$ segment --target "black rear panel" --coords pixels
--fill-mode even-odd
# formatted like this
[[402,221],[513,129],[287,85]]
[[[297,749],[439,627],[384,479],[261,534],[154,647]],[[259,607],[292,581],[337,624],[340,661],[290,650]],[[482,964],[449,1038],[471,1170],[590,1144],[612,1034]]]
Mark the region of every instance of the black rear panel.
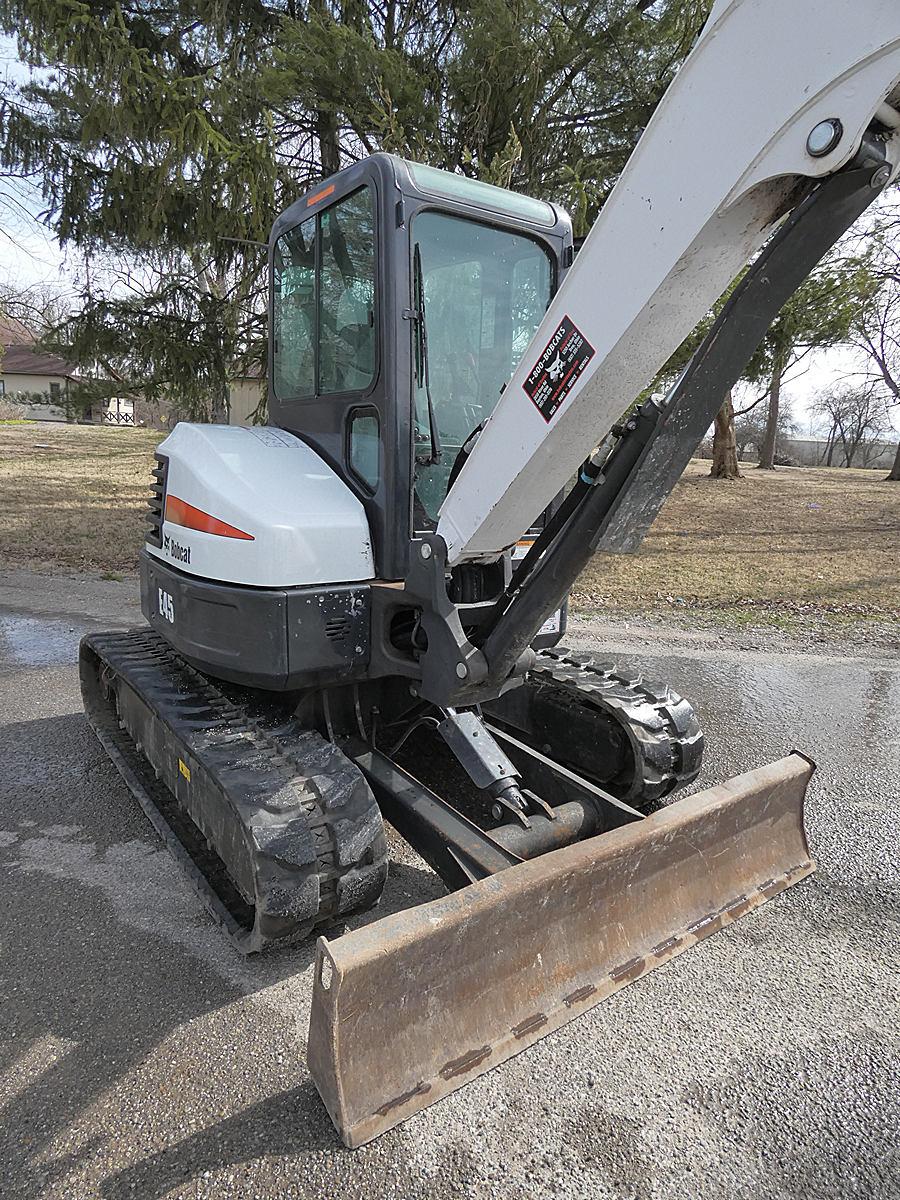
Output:
[[151,626],[191,664],[221,679],[274,691],[290,690],[319,683],[341,683],[366,675],[370,654],[370,589],[364,583],[277,589],[240,586],[196,578],[163,563],[144,550],[140,557],[142,611]]

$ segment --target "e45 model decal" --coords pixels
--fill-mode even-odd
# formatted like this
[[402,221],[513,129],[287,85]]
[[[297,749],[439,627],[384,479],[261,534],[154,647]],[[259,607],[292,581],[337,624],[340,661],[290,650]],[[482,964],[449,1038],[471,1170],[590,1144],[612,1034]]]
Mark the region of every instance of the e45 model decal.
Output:
[[158,588],[158,614],[171,624],[175,623],[175,615],[173,598],[171,594],[161,588]]
[[564,316],[561,323],[523,383],[524,390],[546,421],[550,421],[595,353],[594,349],[568,316]]

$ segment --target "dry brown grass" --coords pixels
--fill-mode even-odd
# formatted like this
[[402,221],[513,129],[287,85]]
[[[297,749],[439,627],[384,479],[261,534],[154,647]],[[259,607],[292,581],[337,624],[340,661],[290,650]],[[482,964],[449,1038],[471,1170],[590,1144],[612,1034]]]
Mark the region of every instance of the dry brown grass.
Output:
[[[900,611],[900,485],[883,482],[883,473],[859,470],[782,468],[770,473],[747,467],[743,479],[728,484],[707,478],[708,464],[694,461],[671,496],[637,556],[598,556],[579,581],[574,598],[581,610],[613,605],[630,611],[680,602],[705,607],[728,607],[752,601],[757,608],[886,613]],[[35,424],[0,426],[0,560],[12,562],[40,561],[103,571],[133,570],[141,540],[152,452],[161,435],[153,431]]]
[[775,607],[809,606],[814,609],[894,611],[900,609],[900,484],[884,482],[884,472],[840,469],[780,468],[773,472],[746,465],[741,480],[726,482],[709,479],[709,463],[694,460],[668,500],[638,554],[631,556],[598,555],[579,581],[575,598],[584,607],[612,604],[631,608],[682,601],[706,607],[730,606],[749,601]]
[[0,426],[0,560],[11,562],[45,561],[78,568],[107,570],[134,570],[143,534],[153,449],[160,439],[158,431],[33,423],[28,425]]

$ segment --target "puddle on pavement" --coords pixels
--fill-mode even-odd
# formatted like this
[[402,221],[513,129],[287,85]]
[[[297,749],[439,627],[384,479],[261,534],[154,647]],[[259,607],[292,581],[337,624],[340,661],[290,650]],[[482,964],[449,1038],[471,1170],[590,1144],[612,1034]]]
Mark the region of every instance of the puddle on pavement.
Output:
[[37,667],[77,662],[77,649],[84,627],[70,620],[42,617],[34,617],[8,612],[0,611],[0,668]]
[[[642,654],[616,656],[652,679],[662,679],[693,702],[708,734],[735,730],[767,732],[803,748],[814,741],[813,751],[834,742],[866,759],[872,753],[892,752],[898,745],[897,713],[900,709],[900,670],[871,665],[861,660],[838,663],[809,657],[785,658],[761,653],[737,660],[674,654]],[[0,610],[0,669],[49,666],[76,662],[78,641],[87,626],[71,619],[32,616]]]
[[900,709],[900,668],[871,665],[863,661],[827,662],[814,658],[781,658],[767,655],[749,656],[740,660],[671,655],[636,656],[632,662],[649,676],[660,678],[685,695],[697,708],[707,734],[740,730],[752,738],[754,732],[788,742],[817,751],[835,745],[866,760],[896,754],[900,744],[897,714]]

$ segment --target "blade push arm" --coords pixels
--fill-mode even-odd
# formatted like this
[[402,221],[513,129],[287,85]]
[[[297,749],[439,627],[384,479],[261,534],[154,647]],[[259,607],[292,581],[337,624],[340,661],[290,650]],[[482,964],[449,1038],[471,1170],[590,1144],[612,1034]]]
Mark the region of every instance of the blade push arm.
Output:
[[451,563],[491,555],[512,544],[562,487],[770,234],[776,222],[808,194],[811,182],[835,174],[853,160],[872,122],[881,132],[890,177],[900,159],[900,137],[891,116],[900,79],[900,11],[895,0],[858,0],[852,5],[822,5],[812,0],[718,0],[702,35],[661,102],[483,432],[442,506],[438,527]]

